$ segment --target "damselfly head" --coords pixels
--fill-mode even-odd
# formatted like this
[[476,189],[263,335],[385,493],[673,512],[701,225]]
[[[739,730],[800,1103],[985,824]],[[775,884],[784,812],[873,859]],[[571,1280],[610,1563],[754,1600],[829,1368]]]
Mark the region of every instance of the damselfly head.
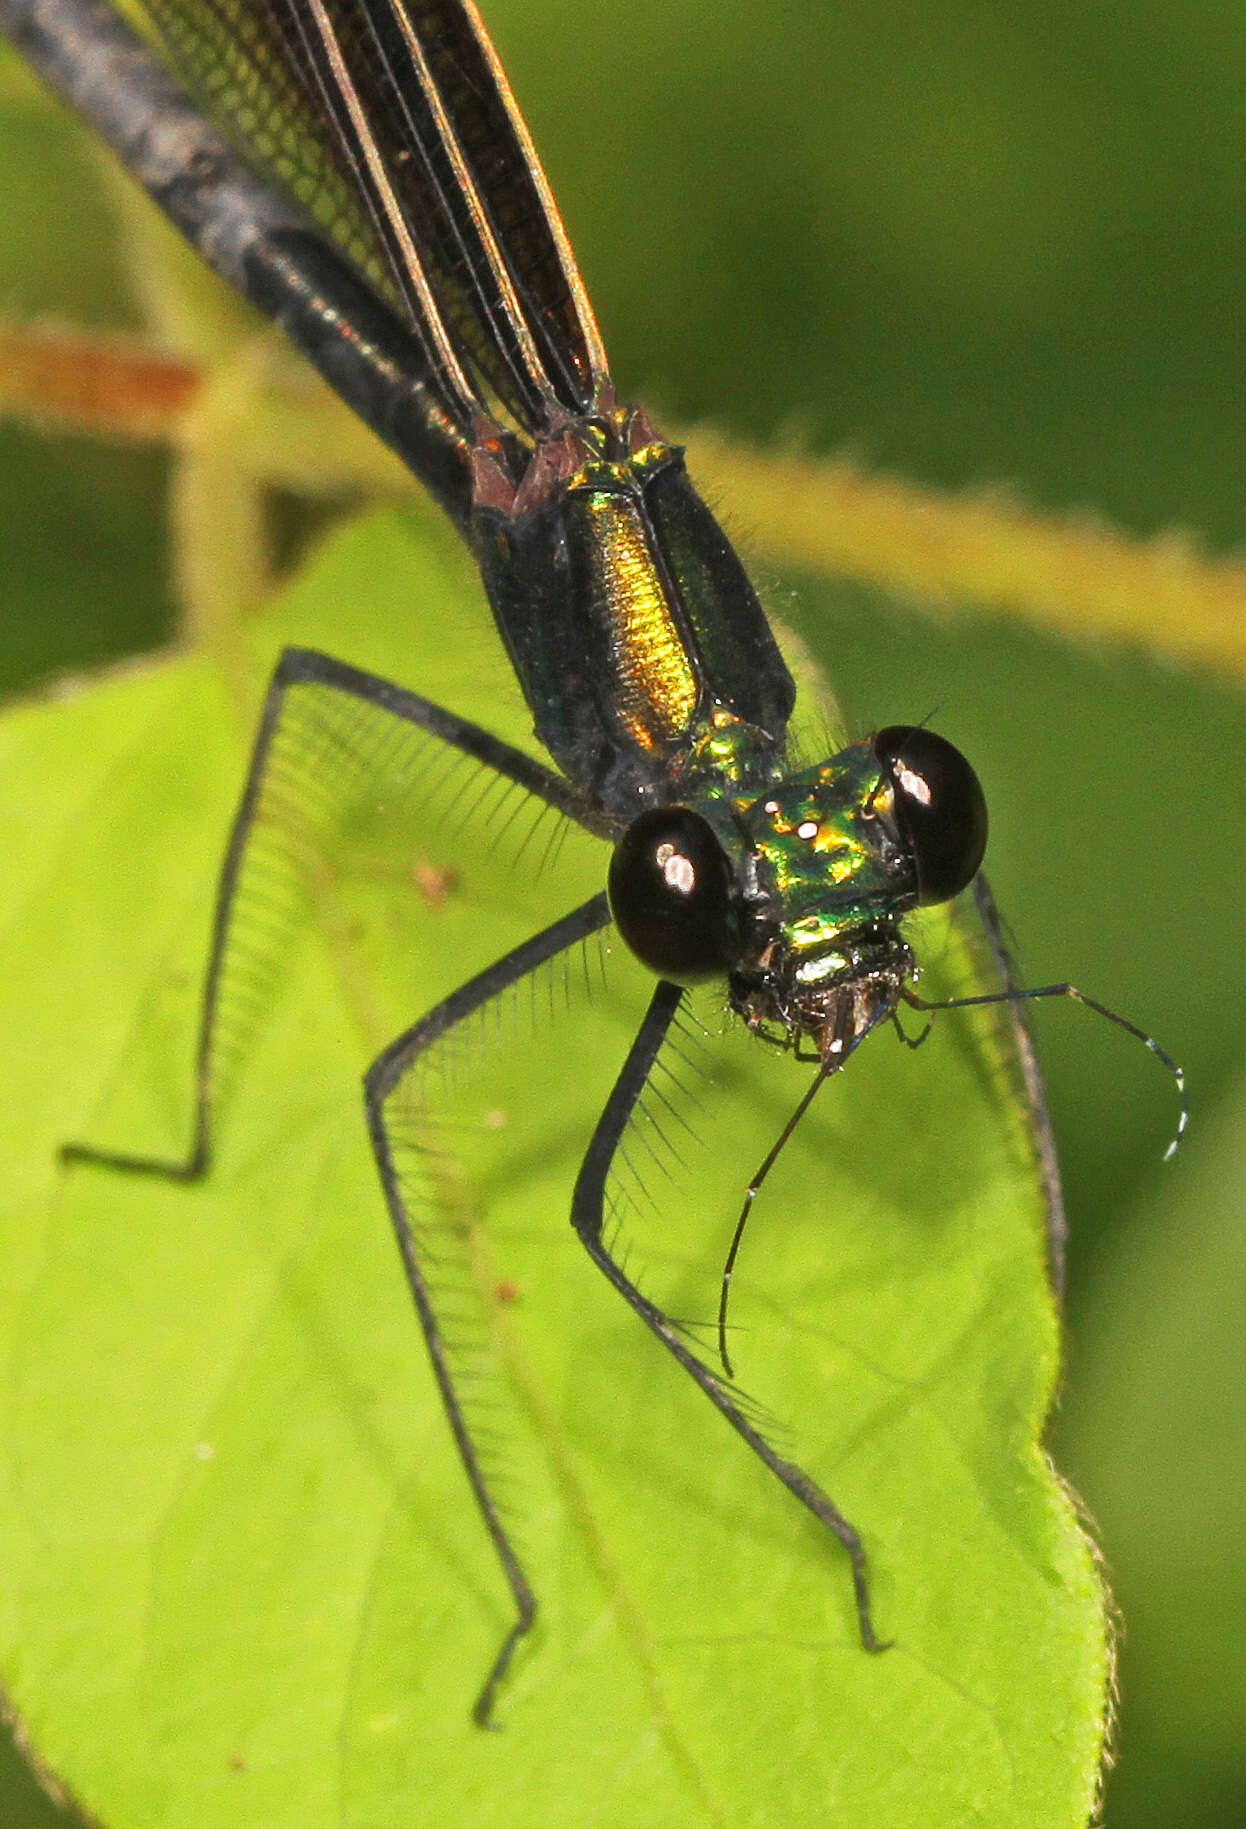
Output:
[[916,968],[899,923],[918,904],[951,899],[973,879],[985,848],[986,812],[980,785],[965,759],[948,742],[914,726],[891,728],[773,786],[736,814],[747,841],[749,881],[745,941],[730,977],[732,1005],[757,1032],[798,1046],[807,1039],[823,1061],[844,1057],[872,1025],[892,1008]]
[[868,1029],[894,1006],[916,968],[898,922],[917,905],[951,899],[973,880],[986,846],[986,810],[982,791],[970,766],[952,745],[922,728],[893,726],[808,769],[774,782],[754,797],[706,800],[704,813],[682,806],[650,809],[634,820],[616,847],[608,876],[612,914],[628,947],[658,975],[681,984],[726,975],[732,1006],[755,1031],[786,1045],[808,1041],[822,1061],[844,1057]]

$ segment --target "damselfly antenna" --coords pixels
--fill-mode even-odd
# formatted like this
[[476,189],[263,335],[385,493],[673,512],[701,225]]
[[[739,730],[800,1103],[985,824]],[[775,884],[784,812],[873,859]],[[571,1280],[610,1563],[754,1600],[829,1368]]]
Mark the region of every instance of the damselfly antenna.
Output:
[[829,1057],[824,1059],[791,1116],[748,1186],[724,1264],[721,1280],[717,1328],[719,1357],[726,1377],[731,1380],[734,1376],[726,1341],[728,1300],[734,1268],[745,1226],[757,1194],[782,1151],[818,1092],[830,1074],[840,1063]]
[[[1176,1081],[1181,1108],[1175,1133],[1164,1153],[1165,1162],[1173,1157],[1184,1136],[1190,1115],[1184,1071],[1150,1034],[1069,982],[1046,986],[1003,991],[937,1001],[924,999],[907,987],[899,993],[907,1006],[926,1014],[948,1010],[1067,996],[1110,1021],[1144,1043]],[[826,1079],[845,1062],[847,1055],[828,1055],[748,1186],[723,1267],[717,1325],[719,1359],[727,1378],[734,1378],[727,1342],[727,1312],[733,1274],[744,1230],[759,1190]],[[900,1030],[901,1039],[911,1046],[919,1046],[929,1032],[929,1024],[918,1038],[909,1038]]]
[[732,1278],[744,1230],[758,1192],[825,1081],[835,1072],[841,1069],[851,1055],[879,1021],[895,1013],[881,1005],[851,1039],[837,1036],[824,1048],[818,1070],[774,1143],[748,1185],[724,1264],[721,1280],[717,1327],[718,1353],[725,1375],[731,1380],[734,1375],[727,1347],[727,1312]]
[[1067,997],[1105,1018],[1143,1043],[1175,1079],[1180,1103],[1179,1117],[1175,1132],[1164,1153],[1163,1161],[1171,1160],[1180,1145],[1188,1124],[1189,1108],[1184,1071],[1148,1032],[1070,983],[1065,982],[1039,987],[1003,990],[997,992],[937,1001],[923,999],[907,987],[900,992],[903,999],[911,1008],[925,1013],[1002,1003],[1010,1004],[1046,998]]

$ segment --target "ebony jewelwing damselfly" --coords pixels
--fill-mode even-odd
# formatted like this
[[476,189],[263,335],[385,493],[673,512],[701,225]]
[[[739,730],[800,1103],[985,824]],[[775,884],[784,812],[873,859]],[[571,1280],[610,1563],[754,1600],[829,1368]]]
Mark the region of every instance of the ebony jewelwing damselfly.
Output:
[[[816,1091],[901,1004],[925,1011],[903,917],[973,889],[1005,988],[956,1001],[1011,1005],[1047,1183],[1053,1275],[1059,1276],[1061,1224],[1055,1162],[1020,999],[1066,995],[1084,1002],[1147,1043],[1180,1082],[1180,1072],[1147,1035],[1067,984],[1015,989],[980,866],[986,843],[986,802],[969,762],[923,725],[891,726],[812,765],[794,765],[785,742],[796,690],[739,560],[687,477],[680,451],[614,392],[598,330],[537,159],[475,8],[458,0],[157,0],[148,10],[187,79],[259,169],[254,177],[121,21],[89,0],[0,0],[0,17],[18,46],[101,131],[146,188],[220,272],[287,330],[348,402],[401,454],[469,541],[536,729],[558,773],[414,693],[317,651],[287,649],[273,679],[221,875],[197,1056],[193,1145],[175,1162],[70,1144],[67,1158],[191,1181],[211,1167],[220,1001],[236,946],[236,917],[250,860],[296,763],[306,779],[358,744],[415,734],[473,762],[613,844],[606,888],[472,979],[390,1043],[366,1075],[366,1111],[372,1146],[437,1383],[477,1506],[509,1584],[516,1612],[474,1704],[477,1721],[490,1723],[499,1687],[537,1605],[468,1423],[412,1209],[402,1102],[443,1040],[511,986],[611,922],[658,981],[649,1008],[586,1150],[573,1198],[572,1222],[593,1261],[769,1469],[847,1550],[862,1645],[878,1650],[861,1537],[824,1491],[772,1445],[732,1383],[725,1298],[754,1192]],[[730,1009],[758,1036],[812,1063],[806,1092],[747,1191],[724,1271],[715,1364],[631,1278],[606,1232],[605,1183],[688,985],[721,980]]]

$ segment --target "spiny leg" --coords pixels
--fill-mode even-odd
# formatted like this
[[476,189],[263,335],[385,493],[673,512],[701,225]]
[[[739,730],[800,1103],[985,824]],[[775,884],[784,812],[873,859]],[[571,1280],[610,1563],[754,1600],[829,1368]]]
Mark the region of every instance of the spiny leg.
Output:
[[490,1728],[496,1696],[520,1642],[533,1626],[537,1601],[489,1487],[451,1370],[446,1340],[429,1284],[398,1161],[397,1118],[386,1109],[432,1048],[486,1005],[559,954],[610,923],[609,909],[603,892],[519,946],[441,1002],[386,1048],[369,1069],[365,1082],[365,1099],[371,1140],[407,1280],[427,1346],[440,1396],[476,1503],[511,1592],[516,1614],[488,1671],[472,1711],[476,1724]]
[[[190,1182],[201,1178],[210,1166],[213,1148],[213,1104],[218,1061],[222,990],[229,963],[240,887],[255,834],[264,825],[288,824],[294,845],[317,841],[316,825],[330,818],[339,775],[354,770],[358,786],[383,762],[391,778],[410,791],[422,791],[422,773],[432,773],[425,748],[479,764],[488,778],[512,783],[564,814],[586,824],[588,819],[569,784],[538,763],[473,724],[392,683],[311,649],[287,648],[281,656],[268,689],[241,799],[234,819],[218,881],[209,953],[203,984],[194,1072],[194,1110],[191,1141],[184,1157],[162,1158],[72,1142],[62,1146],[61,1159]],[[284,738],[296,745],[300,711],[309,718],[310,741],[303,751],[283,751]],[[371,750],[361,742],[365,721]]]
[[572,1224],[591,1258],[631,1308],[652,1331],[769,1470],[846,1549],[850,1562],[861,1646],[872,1652],[887,1648],[875,1632],[871,1614],[866,1554],[858,1532],[817,1483],[801,1467],[779,1455],[744,1412],[739,1400],[712,1368],[691,1350],[670,1318],[642,1294],[607,1246],[603,1235],[606,1183],[617,1150],[681,1002],[683,992],[672,984],[660,982],[584,1156],[573,1197]]

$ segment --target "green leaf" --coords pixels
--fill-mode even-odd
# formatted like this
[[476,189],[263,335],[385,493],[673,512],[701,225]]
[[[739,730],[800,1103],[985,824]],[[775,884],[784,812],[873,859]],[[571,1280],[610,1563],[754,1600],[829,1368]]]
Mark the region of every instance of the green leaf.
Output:
[[[526,719],[462,555],[389,515],[336,538],[281,603],[225,652],[182,656],[7,715],[0,738],[5,813],[3,1106],[8,1134],[0,1530],[2,1677],[40,1758],[96,1819],[117,1829],[202,1825],[585,1824],[1083,1825],[1096,1787],[1106,1665],[1101,1599],[1089,1548],[1039,1445],[1059,1353],[1029,1149],[990,1018],[945,1018],[916,1053],[878,1036],[816,1103],[759,1202],[736,1284],[741,1381],[865,1537],[885,1655],[859,1650],[845,1557],[747,1453],[586,1260],[566,1220],[576,1167],[648,986],[617,954],[599,996],[472,1059],[449,1175],[498,1364],[489,1467],[516,1481],[506,1505],[543,1610],[502,1697],[503,1734],[474,1730],[467,1711],[509,1618],[504,1589],[444,1425],[390,1240],[364,1128],[358,1077],[377,1047],[473,970],[601,884],[604,849],[577,834],[549,870],[510,869],[444,824],[373,877],[339,885],[288,944],[226,1104],[214,1174],[196,1189],[56,1164],[61,1140],[174,1152],[187,1138],[195,1006],[217,864],[264,676],[282,642],[319,645],[411,685],[522,742]],[[741,1191],[806,1082],[788,1058],[717,1030],[713,999],[699,1004],[721,1079],[680,1183],[642,1232],[641,1274],[688,1315],[708,1316]],[[944,923],[917,936],[936,976],[962,983],[970,967],[960,930]],[[410,866],[428,860],[457,872],[444,898],[413,892]]]
[[1241,1222],[1246,1189],[1246,1083],[1239,1079],[1164,1184],[1139,1202],[1110,1250],[1090,1301],[1079,1353],[1080,1401],[1060,1431],[1110,1549],[1114,1588],[1128,1626],[1121,1653],[1121,1689],[1127,1700],[1112,1795],[1122,1821],[1159,1829],[1175,1822],[1239,1820],[1242,1794],[1241,1724],[1246,1710],[1246,1566],[1240,1552],[1246,1525],[1246,1420],[1241,1401],[1242,1340],[1246,1335],[1246,1241]]

